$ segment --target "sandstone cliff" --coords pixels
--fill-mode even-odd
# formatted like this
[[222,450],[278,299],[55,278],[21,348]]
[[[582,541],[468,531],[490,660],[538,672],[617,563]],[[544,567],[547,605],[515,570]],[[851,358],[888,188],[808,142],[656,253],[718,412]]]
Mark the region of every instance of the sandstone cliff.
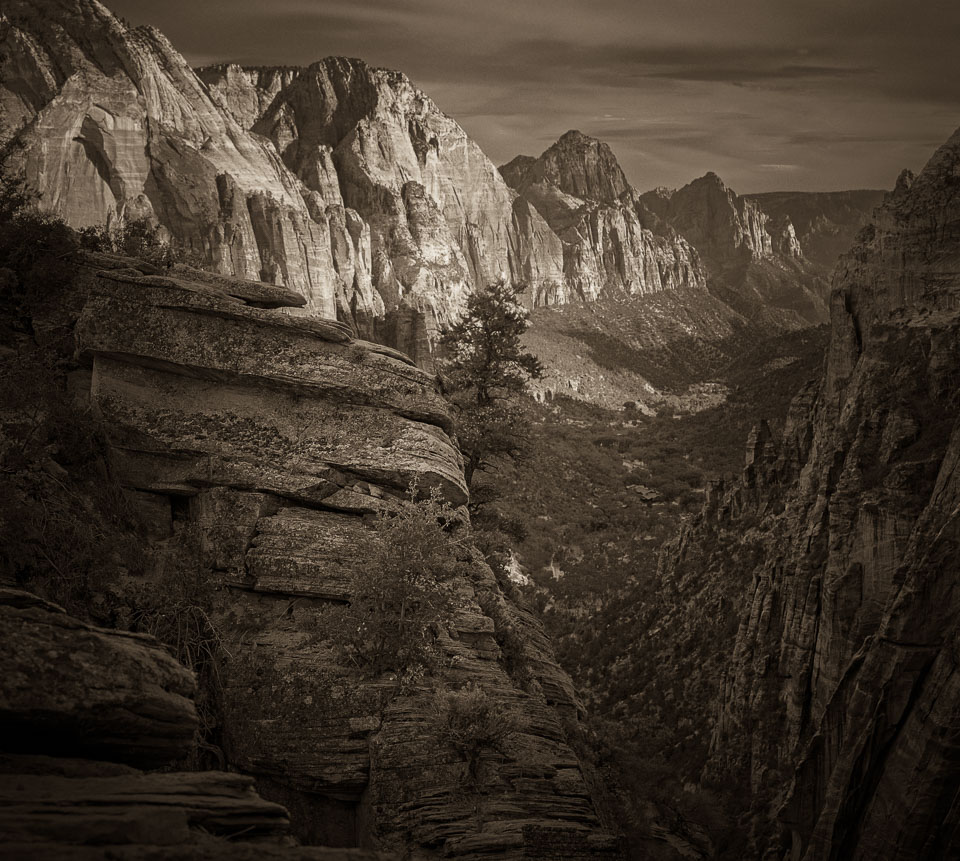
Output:
[[773,218],[788,218],[794,228],[805,257],[830,269],[835,265],[839,257],[849,249],[860,229],[870,222],[873,211],[882,201],[885,192],[872,190],[834,192],[773,192],[747,196],[751,200],[755,201]]
[[192,747],[198,719],[192,700],[196,688],[193,676],[152,637],[93,627],[69,616],[59,607],[24,591],[0,587],[0,640],[3,672],[0,676],[0,721],[4,729],[0,755],[0,840],[5,858],[14,859],[184,859],[266,858],[293,861],[386,861],[387,855],[356,850],[296,848],[290,845],[287,810],[256,795],[251,777],[223,771],[142,771],[175,764]]
[[641,195],[640,200],[651,212],[675,229],[699,251],[710,276],[709,287],[714,293],[749,318],[761,315],[777,327],[793,327],[825,322],[827,315],[822,269],[805,260],[801,242],[787,213],[779,210],[772,219],[756,200],[736,194],[714,173],[710,172],[678,190],[657,189]]
[[[395,850],[416,858],[616,858],[616,842],[600,825],[580,761],[569,745],[583,709],[536,619],[506,596],[494,575],[467,541],[454,583],[457,610],[439,634],[443,659],[435,674],[403,684],[388,676],[369,677],[341,658],[324,636],[324,608],[350,601],[353,570],[364,565],[371,516],[401,506],[412,481],[458,507],[467,500],[460,455],[450,438],[451,418],[433,379],[391,348],[359,341],[338,321],[288,315],[274,308],[295,300],[284,288],[175,267],[164,273],[127,258],[87,254],[77,282],[52,313],[74,313],[70,328],[77,368],[71,372],[71,391],[93,413],[103,433],[110,470],[142,530],[141,561],[102,586],[121,618],[126,596],[154,589],[187,546],[198,548],[186,570],[211,597],[196,611],[216,629],[220,641],[213,666],[216,734],[204,740],[225,766],[255,777],[261,795],[289,810],[290,832],[307,844]],[[161,757],[191,738],[196,716],[142,676],[142,684],[105,682],[105,703],[84,695],[82,682],[68,666],[48,675],[69,715],[71,696],[97,710],[115,748],[153,744]],[[445,744],[437,724],[437,695],[471,684],[517,726],[499,750],[486,750],[469,768],[458,749]],[[214,776],[211,793],[248,794],[249,780],[232,774],[225,789]],[[147,717],[133,709],[126,735],[117,729],[128,689]],[[43,702],[29,707],[0,704],[43,728]],[[16,690],[30,693],[31,683],[21,677]]]
[[637,194],[629,185],[612,151],[605,143],[570,130],[536,160],[521,156],[501,168],[502,175],[529,205],[540,214],[563,244],[563,278],[553,296],[540,294],[538,304],[562,304],[578,298],[592,301],[603,295],[645,295],[667,289],[704,288],[705,280],[697,252],[675,232],[658,224],[659,232],[649,229],[656,221],[640,202]]
[[956,646],[960,616],[956,580],[960,439],[956,382],[960,373],[960,286],[956,263],[960,249],[960,131],[937,152],[917,179],[905,174],[835,271],[831,304],[831,342],[823,376],[799,395],[780,440],[760,426],[751,439],[744,476],[726,487],[713,489],[703,513],[664,555],[662,574],[692,615],[696,606],[732,596],[745,603],[738,633],[692,643],[706,658],[718,652],[732,656],[719,681],[719,707],[707,775],[733,785],[741,779],[754,797],[754,810],[779,809],[780,840],[756,832],[756,848],[794,859],[947,858],[957,854],[957,727],[960,716],[960,668]]
[[41,205],[77,227],[114,221],[118,217],[146,217],[162,225],[179,245],[199,251],[221,272],[288,285],[306,297],[309,309],[332,317],[341,306],[378,314],[383,304],[363,278],[342,278],[337,273],[355,270],[367,252],[362,231],[352,230],[346,220],[311,211],[306,190],[284,167],[273,146],[244,130],[212,100],[210,93],[161,33],[150,27],[126,27],[95,0],[51,0],[5,4],[0,25],[3,67],[0,123],[6,144],[13,138],[22,146],[13,153],[24,164],[27,180],[41,194]]
[[748,258],[768,258],[774,255],[774,242],[768,227],[769,218],[758,204],[732,192],[715,173],[709,172],[673,193],[662,189],[644,194],[642,199],[651,210],[674,226],[710,260],[720,263]]
[[[213,67],[194,72],[156,29],[127,27],[95,0],[18,0],[5,6],[0,24],[3,69],[0,102],[4,144],[16,139],[28,179],[40,192],[42,206],[78,226],[144,216],[162,225],[178,245],[199,251],[220,273],[284,284],[307,298],[307,310],[350,322],[358,332],[400,346],[417,359],[425,353],[437,327],[458,313],[467,291],[501,277],[529,284],[531,305],[588,298],[610,285],[638,291],[699,284],[697,260],[676,240],[663,247],[635,224],[628,211],[584,215],[581,237],[557,234],[528,200],[518,196],[461,128],[403,75],[344,58],[330,58],[303,69]],[[597,163],[590,180],[599,183],[610,164]],[[581,245],[592,260],[571,264]],[[624,182],[615,170],[610,191]]]

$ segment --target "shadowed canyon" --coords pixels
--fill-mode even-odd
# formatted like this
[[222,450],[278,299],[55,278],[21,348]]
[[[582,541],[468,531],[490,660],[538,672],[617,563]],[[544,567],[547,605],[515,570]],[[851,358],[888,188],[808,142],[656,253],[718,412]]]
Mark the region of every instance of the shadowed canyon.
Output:
[[157,28],[130,25],[95,0],[6,0],[0,10],[0,564],[0,854],[9,859],[594,859],[744,859],[796,861],[957,858],[960,840],[960,130],[934,151],[921,171],[890,178],[893,190],[739,193],[711,171],[676,189],[633,187],[610,144],[576,130],[499,166],[405,74],[334,56],[303,66],[209,65],[194,69]]

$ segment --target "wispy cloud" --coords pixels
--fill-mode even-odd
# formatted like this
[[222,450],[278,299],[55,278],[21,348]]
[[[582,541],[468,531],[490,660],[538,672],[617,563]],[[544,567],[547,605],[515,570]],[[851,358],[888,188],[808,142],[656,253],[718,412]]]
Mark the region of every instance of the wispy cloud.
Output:
[[113,9],[134,22],[157,24],[192,63],[236,60],[250,64],[307,64],[328,55],[348,55],[404,71],[472,134],[496,162],[507,161],[519,152],[537,153],[574,126],[613,143],[628,175],[640,186],[678,185],[712,168],[736,188],[753,191],[774,188],[788,173],[793,187],[890,186],[902,166],[917,168],[960,120],[959,3],[942,0],[878,0],[771,3],[767,0],[670,0],[596,0],[588,6],[577,0],[398,0],[194,0],[106,0]]

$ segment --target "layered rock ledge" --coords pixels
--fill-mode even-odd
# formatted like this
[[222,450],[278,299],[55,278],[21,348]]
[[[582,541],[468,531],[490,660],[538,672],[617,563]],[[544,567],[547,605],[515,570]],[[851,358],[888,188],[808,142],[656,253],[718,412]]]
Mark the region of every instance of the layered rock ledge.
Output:
[[[434,379],[394,350],[358,340],[337,321],[283,313],[281,292],[251,292],[246,285],[179,267],[160,273],[117,259],[96,255],[84,257],[74,299],[63,306],[78,309],[73,329],[78,363],[70,389],[87,399],[106,436],[110,467],[149,537],[144,571],[127,574],[129,580],[149,579],[186,540],[198,542],[200,575],[214,590],[210,616],[223,641],[218,666],[218,743],[225,766],[255,777],[260,794],[290,811],[291,832],[306,844],[393,850],[429,858],[617,858],[616,842],[599,821],[579,760],[569,745],[583,711],[538,622],[506,597],[492,572],[468,545],[455,587],[457,610],[439,636],[444,658],[435,673],[401,686],[395,677],[369,678],[340,660],[323,637],[323,609],[351,599],[352,573],[369,562],[363,555],[371,516],[404,504],[409,487],[434,488],[454,507],[467,501],[460,454],[450,437],[451,419]],[[437,695],[473,684],[518,726],[501,751],[487,751],[473,769],[437,735]]]

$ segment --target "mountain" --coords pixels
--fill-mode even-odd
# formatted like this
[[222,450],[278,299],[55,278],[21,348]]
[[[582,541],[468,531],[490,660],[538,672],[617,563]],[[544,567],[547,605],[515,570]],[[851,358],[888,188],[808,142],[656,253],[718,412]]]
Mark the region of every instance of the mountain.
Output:
[[17,143],[12,156],[23,164],[28,182],[39,192],[41,205],[77,227],[112,222],[118,217],[146,217],[159,222],[180,245],[201,251],[217,271],[288,285],[306,296],[309,311],[333,317],[343,308],[356,308],[363,313],[382,313],[383,305],[367,278],[370,240],[346,212],[312,208],[310,197],[286,168],[271,144],[247,132],[214,102],[209,91],[160,32],[150,27],[129,28],[94,0],[51,0],[5,4],[2,28],[3,62],[0,126],[7,142]]
[[776,192],[748,195],[748,199],[756,202],[772,217],[788,218],[793,225],[806,258],[831,270],[841,255],[849,249],[860,229],[869,223],[873,211],[883,200],[884,192],[876,190],[857,190],[833,192]]
[[[771,219],[759,205],[730,191],[714,173],[673,193],[662,189],[642,195],[632,188],[608,144],[572,129],[538,157],[519,156],[499,169],[506,180],[543,218],[564,243],[564,282],[576,285],[589,304],[545,303],[535,310],[525,341],[544,362],[548,373],[532,387],[540,399],[563,395],[615,409],[632,400],[647,411],[670,400],[697,409],[723,398],[727,389],[716,378],[769,333],[808,327],[826,319],[821,269],[805,261],[789,219]],[[635,271],[631,260],[657,261],[656,270]],[[696,262],[696,271],[685,270],[690,258]],[[698,289],[657,289],[663,287],[693,286]],[[628,254],[623,249],[645,249]]]
[[640,199],[649,210],[676,230],[699,250],[709,275],[709,289],[747,317],[761,317],[771,325],[794,328],[824,322],[827,316],[824,270],[806,260],[793,224],[787,215],[779,213],[772,217],[755,201],[734,192],[715,173],[711,172],[674,191],[661,188],[643,194]]
[[520,156],[500,170],[525,203],[541,216],[561,242],[563,250],[562,272],[565,294],[547,297],[537,305],[562,304],[576,298],[593,300],[603,295],[645,295],[665,289],[702,288],[705,283],[697,252],[672,230],[657,232],[650,229],[653,219],[642,207],[609,146],[572,129],[536,159]]
[[[651,210],[671,224],[691,241],[711,263],[718,265],[739,262],[743,259],[764,259],[774,256],[774,237],[768,228],[770,219],[759,205],[737,194],[727,187],[716,173],[709,172],[673,193],[663,188],[642,195],[642,200]],[[777,251],[785,250],[789,256],[800,256],[800,248],[788,240],[784,249],[783,234],[777,237]]]
[[[14,161],[23,166],[43,205],[77,227],[142,216],[161,224],[178,245],[200,251],[218,273],[270,281],[300,292],[307,300],[305,311],[348,321],[358,332],[398,346],[423,359],[436,329],[457,313],[470,289],[501,277],[528,284],[530,305],[589,298],[610,287],[634,291],[696,286],[703,281],[695,256],[682,240],[662,240],[640,230],[625,210],[620,221],[583,226],[605,231],[599,258],[571,267],[569,245],[527,200],[515,193],[464,131],[403,75],[344,58],[330,58],[306,68],[247,69],[223,65],[194,72],[161,34],[151,27],[128,27],[95,0],[14,0],[3,7],[0,121]],[[589,178],[594,182],[607,165],[600,164]]]
[[[739,479],[712,487],[704,510],[665,551],[661,561],[662,587],[678,596],[669,623],[691,645],[693,662],[707,668],[718,653],[727,657],[711,682],[717,692],[707,778],[751,796],[759,822],[768,803],[779,809],[779,835],[754,831],[758,851],[768,847],[797,859],[948,858],[960,851],[957,811],[960,704],[960,594],[957,589],[960,434],[956,381],[960,375],[960,185],[960,130],[939,150],[916,179],[906,171],[835,271],[831,304],[831,337],[824,373],[797,395],[781,437],[759,424],[748,442],[746,467]],[[707,629],[702,610],[719,602],[741,608],[738,628]],[[712,710],[692,700],[682,706],[688,715]]]

